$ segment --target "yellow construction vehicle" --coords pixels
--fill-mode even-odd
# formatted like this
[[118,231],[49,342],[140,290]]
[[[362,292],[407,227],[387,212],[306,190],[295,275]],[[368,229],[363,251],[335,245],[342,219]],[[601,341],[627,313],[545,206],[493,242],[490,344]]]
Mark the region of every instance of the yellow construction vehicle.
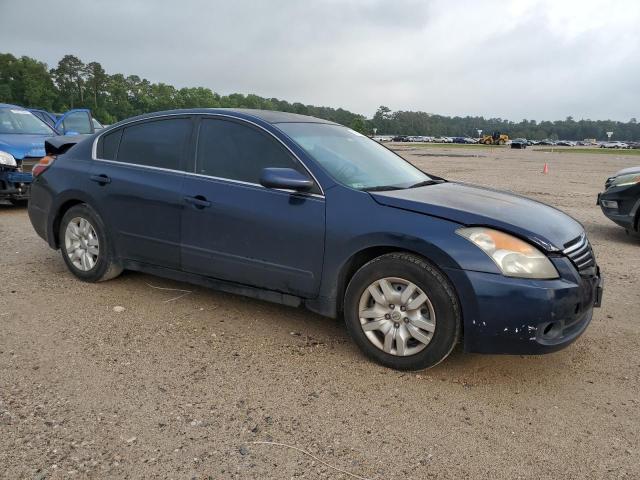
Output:
[[502,134],[498,132],[495,132],[491,135],[484,135],[479,141],[480,144],[491,145],[505,145],[509,140],[509,136],[505,134]]

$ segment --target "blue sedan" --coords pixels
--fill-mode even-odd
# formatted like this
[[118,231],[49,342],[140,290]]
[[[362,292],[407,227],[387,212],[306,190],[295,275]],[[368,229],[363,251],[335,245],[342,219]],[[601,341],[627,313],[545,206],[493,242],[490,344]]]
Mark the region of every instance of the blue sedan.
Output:
[[80,281],[97,282],[114,278],[126,268],[217,288],[224,291],[306,308],[329,317],[343,317],[350,335],[366,355],[384,365],[398,369],[423,369],[443,361],[460,340],[468,352],[531,354],[551,352],[567,346],[585,331],[602,296],[602,282],[596,259],[581,224],[557,209],[516,195],[446,180],[423,172],[383,146],[350,129],[328,121],[288,113],[234,109],[197,109],[160,112],[125,120],[84,139],[61,137],[47,141],[47,156],[36,169],[28,215],[36,231],[53,249],[59,249],[68,268]]

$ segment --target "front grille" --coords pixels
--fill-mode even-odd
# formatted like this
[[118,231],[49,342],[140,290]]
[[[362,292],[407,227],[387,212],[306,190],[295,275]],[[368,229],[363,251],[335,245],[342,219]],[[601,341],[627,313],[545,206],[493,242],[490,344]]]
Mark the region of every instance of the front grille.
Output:
[[594,254],[590,244],[584,232],[581,236],[567,243],[563,252],[572,262],[576,267],[581,275],[586,275],[591,273],[591,271],[596,264]]
[[25,157],[19,164],[21,171],[26,172],[31,172],[33,168],[40,160],[40,158],[34,157]]

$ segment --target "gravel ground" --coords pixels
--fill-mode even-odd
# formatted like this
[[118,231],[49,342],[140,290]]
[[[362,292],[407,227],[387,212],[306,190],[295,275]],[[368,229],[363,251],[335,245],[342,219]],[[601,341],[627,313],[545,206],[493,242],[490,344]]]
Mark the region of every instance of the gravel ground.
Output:
[[[635,157],[543,153],[530,150],[419,148],[399,145],[405,157],[436,175],[515,191],[564,209],[585,224],[606,279],[604,303],[586,333],[574,344],[561,352],[541,357],[472,355],[455,350],[448,360],[431,370],[410,374],[389,370],[367,361],[353,345],[341,323],[308,312],[230,295],[131,272],[99,286],[76,281],[67,271],[58,253],[50,250],[32,230],[25,209],[0,205],[0,474],[4,478],[165,478],[352,479],[317,460],[368,479],[476,478],[511,479],[568,479],[639,478],[640,387],[639,285],[640,244],[602,216],[594,200],[608,174],[639,162]],[[288,447],[251,442],[276,442],[301,448],[319,458],[314,459]],[[187,289],[193,293],[174,300],[181,293],[152,287]],[[549,162],[550,174],[542,175],[543,162]]]

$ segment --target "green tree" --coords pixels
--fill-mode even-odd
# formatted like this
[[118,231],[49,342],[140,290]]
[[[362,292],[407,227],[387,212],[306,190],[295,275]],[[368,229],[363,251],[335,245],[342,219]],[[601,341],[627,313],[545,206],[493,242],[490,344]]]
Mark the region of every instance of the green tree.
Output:
[[101,105],[101,101],[106,89],[108,81],[108,76],[99,62],[89,62],[85,68],[86,84],[92,97],[94,109],[98,109]]
[[61,94],[63,101],[63,106],[71,108],[82,105],[84,102],[85,66],[80,59],[72,55],[65,55],[59,62],[57,67],[50,71],[53,79]]
[[366,132],[366,127],[364,119],[360,117],[356,117],[351,123],[350,128],[360,133],[365,134]]
[[12,103],[36,108],[53,109],[57,94],[46,65],[31,58],[24,56],[19,59],[10,54],[0,54],[0,102]]

